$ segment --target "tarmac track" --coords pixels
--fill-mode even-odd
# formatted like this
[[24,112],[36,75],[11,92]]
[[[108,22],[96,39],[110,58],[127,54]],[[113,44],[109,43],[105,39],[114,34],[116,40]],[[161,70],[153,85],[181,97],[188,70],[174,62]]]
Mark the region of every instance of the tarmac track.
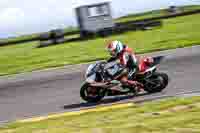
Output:
[[[84,78],[84,71],[88,65],[84,64],[85,65],[68,66],[61,68],[41,71],[37,71],[32,73],[28,73],[10,76],[4,76],[0,78],[0,123],[36,116],[45,115],[50,113],[71,111],[75,110],[79,110],[82,108],[89,108],[97,105],[90,105],[83,102],[80,98],[79,93],[79,89]],[[143,95],[133,98],[125,96],[121,97],[113,97],[107,98],[99,104],[111,104],[121,102],[133,101],[138,102],[142,101],[149,100],[156,97],[171,96],[182,93],[199,93],[200,91],[199,85],[200,79],[200,46],[195,46],[193,47],[166,51],[148,54],[152,56],[162,55],[166,55],[166,58],[159,67],[160,71],[168,73],[170,81],[168,86],[163,92],[149,95]]]

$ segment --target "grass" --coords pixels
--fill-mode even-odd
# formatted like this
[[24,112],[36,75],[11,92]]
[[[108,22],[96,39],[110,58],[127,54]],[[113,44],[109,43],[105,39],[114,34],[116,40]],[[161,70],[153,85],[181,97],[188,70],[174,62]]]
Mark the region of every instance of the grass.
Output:
[[[167,9],[160,9],[162,10],[157,10],[149,11],[144,13],[132,14],[121,17],[115,20],[115,22],[123,22],[137,20],[150,18],[154,17],[158,17],[166,15],[169,15],[169,11],[168,13]],[[198,5],[192,5],[188,6],[182,6],[180,7],[181,11],[185,12],[189,11],[198,10],[200,9],[200,6]]]
[[[30,71],[36,69],[40,69],[45,67],[60,66],[67,64],[73,64],[106,58],[106,54],[104,50],[104,39],[98,38],[99,39],[82,42],[70,43],[65,45],[61,45],[42,49],[36,49],[35,46],[39,44],[36,42],[32,42],[24,44],[12,46],[2,47],[0,55],[1,55],[0,60],[2,63],[0,66],[0,74],[5,74],[21,72]],[[158,49],[164,49],[180,47],[199,43],[198,33],[198,29],[199,25],[198,20],[199,15],[194,15],[190,16],[174,19],[166,20],[163,29],[156,29],[151,31],[141,32],[143,31],[135,32],[129,32],[124,34],[111,37],[107,38],[108,40],[117,39],[121,40],[125,42],[136,49],[137,52],[141,53],[151,51]],[[196,25],[195,29],[191,28]],[[12,51],[9,49],[13,49]],[[98,52],[98,54],[95,53]]]
[[144,133],[191,133],[200,133],[200,111],[199,113],[200,105],[200,97],[193,97],[191,98],[175,98],[167,99],[159,101],[150,102],[140,105],[132,105],[134,106],[118,109],[114,109],[101,112],[95,112],[85,113],[78,116],[55,117],[55,118],[48,119],[35,122],[17,122],[11,123],[5,126],[0,128],[0,133],[94,133],[122,133],[120,132],[131,133],[135,132]]
[[[0,39],[0,46],[4,44],[5,43],[13,43],[23,41],[29,41],[33,39],[35,40],[35,39],[39,38],[40,34],[43,34],[41,33],[36,33],[28,35],[23,35],[19,37],[12,37],[4,39]],[[74,31],[78,31],[78,29],[74,27],[69,27],[64,29],[63,29],[65,33]],[[44,31],[43,33],[45,33]]]
[[105,41],[117,39],[120,40],[134,49],[138,53],[144,53],[154,51],[169,49],[184,47],[189,46],[196,45],[200,44],[199,32],[200,30],[200,14],[196,14],[194,15],[186,16],[170,19],[164,20],[164,26],[161,28],[157,28],[147,31],[127,32],[119,35],[115,35],[110,37],[104,38],[97,38],[93,40],[83,41],[63,44],[39,49],[35,47],[38,45],[38,41],[15,45],[0,47],[0,75],[5,75],[26,72],[41,69],[58,66],[62,66],[70,64],[75,64],[87,62],[109,58],[105,50]]

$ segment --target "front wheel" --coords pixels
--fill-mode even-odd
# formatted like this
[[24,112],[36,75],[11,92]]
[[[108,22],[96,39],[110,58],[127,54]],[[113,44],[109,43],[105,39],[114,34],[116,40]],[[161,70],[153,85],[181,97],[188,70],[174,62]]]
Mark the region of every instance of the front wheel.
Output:
[[161,92],[168,84],[168,75],[164,73],[159,73],[158,72],[154,73],[148,80],[147,78],[147,83],[145,85],[145,90],[150,93]]
[[105,95],[105,91],[104,89],[90,86],[90,84],[88,83],[84,83],[81,88],[80,91],[80,95],[82,99],[88,102],[99,102]]

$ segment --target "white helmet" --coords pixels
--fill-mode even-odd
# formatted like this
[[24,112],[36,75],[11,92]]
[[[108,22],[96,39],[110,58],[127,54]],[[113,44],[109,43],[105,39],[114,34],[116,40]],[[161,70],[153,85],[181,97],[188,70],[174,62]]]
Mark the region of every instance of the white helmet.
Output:
[[116,40],[111,42],[107,45],[107,50],[110,54],[111,56],[116,57],[123,49],[123,44],[119,41]]

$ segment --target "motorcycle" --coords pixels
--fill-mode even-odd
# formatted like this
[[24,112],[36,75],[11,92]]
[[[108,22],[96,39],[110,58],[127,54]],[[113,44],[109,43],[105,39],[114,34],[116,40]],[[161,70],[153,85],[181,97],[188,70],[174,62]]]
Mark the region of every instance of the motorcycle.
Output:
[[[98,102],[102,100],[105,96],[109,96],[126,95],[130,94],[133,95],[137,95],[137,87],[139,86],[132,87],[134,86],[123,85],[120,81],[111,79],[108,74],[108,70],[114,72],[114,73],[123,71],[123,67],[121,67],[119,63],[113,62],[109,63],[105,61],[99,61],[95,63],[90,65],[89,66],[85,75],[85,81],[81,87],[80,91],[80,95],[82,99],[88,102]],[[159,56],[157,57],[153,57],[153,63],[149,64],[149,66],[143,70],[143,71],[133,75],[133,74],[129,73],[129,79],[132,80],[138,81],[138,82],[143,84],[143,89],[148,93],[152,93],[161,92],[168,84],[168,76],[166,73],[160,72],[157,71],[158,67],[157,67],[160,63],[163,60],[164,56]],[[110,69],[109,65],[113,66]]]

